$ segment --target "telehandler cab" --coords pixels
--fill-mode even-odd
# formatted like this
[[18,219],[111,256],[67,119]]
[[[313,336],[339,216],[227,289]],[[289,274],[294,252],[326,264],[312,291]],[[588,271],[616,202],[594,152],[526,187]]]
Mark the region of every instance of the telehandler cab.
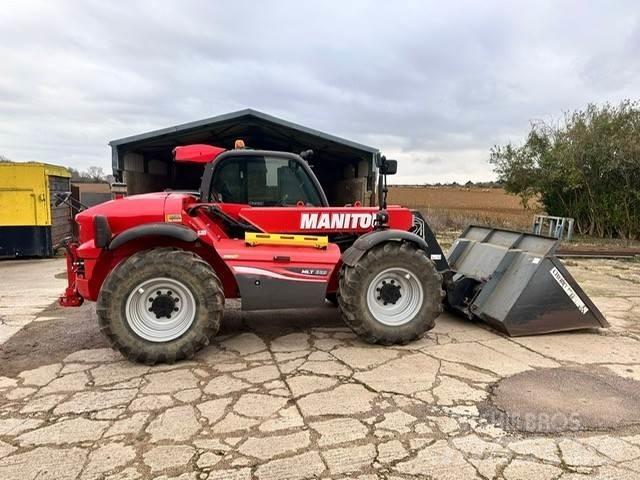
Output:
[[67,242],[68,287],[59,302],[64,306],[79,306],[84,299],[95,301],[100,328],[114,347],[131,360],[152,364],[188,358],[208,343],[219,329],[226,298],[240,298],[244,310],[304,308],[322,305],[326,299],[338,304],[344,322],[366,341],[388,345],[409,343],[431,329],[444,306],[471,318],[482,319],[509,336],[607,326],[606,320],[555,256],[556,239],[524,233],[473,226],[468,228],[445,256],[423,216],[404,207],[386,204],[386,176],[396,173],[396,161],[379,158],[378,207],[330,206],[320,185],[305,159],[291,153],[245,149],[227,150],[207,145],[193,145],[175,148],[174,161],[204,164],[204,172],[199,192],[164,192],[130,196],[97,205],[76,215],[80,236]]

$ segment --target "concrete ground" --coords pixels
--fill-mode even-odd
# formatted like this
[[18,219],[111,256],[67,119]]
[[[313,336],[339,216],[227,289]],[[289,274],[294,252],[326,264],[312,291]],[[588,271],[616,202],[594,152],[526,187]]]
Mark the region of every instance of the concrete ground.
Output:
[[[633,407],[625,424],[614,429],[605,422],[598,432],[583,426],[580,415],[593,402],[605,420],[609,400],[616,410],[616,396],[606,386],[623,382],[629,397],[639,396],[640,364],[640,263],[592,260],[568,263],[571,271],[611,322],[612,329],[509,339],[483,326],[442,314],[435,329],[424,338],[405,347],[373,347],[359,341],[341,322],[334,308],[293,312],[243,313],[230,301],[221,335],[192,361],[153,367],[131,364],[109,349],[98,332],[92,305],[62,310],[52,304],[65,285],[63,260],[0,262],[2,289],[0,308],[0,479],[251,479],[355,478],[366,479],[535,479],[640,478],[640,435]],[[508,414],[493,403],[497,381],[519,379],[518,387],[507,390],[505,404],[532,405],[530,413],[519,411],[530,428],[514,430]],[[563,372],[557,388],[539,384],[547,372]],[[586,372],[595,372],[602,381],[591,396]],[[520,376],[531,374],[539,380],[523,381]]]

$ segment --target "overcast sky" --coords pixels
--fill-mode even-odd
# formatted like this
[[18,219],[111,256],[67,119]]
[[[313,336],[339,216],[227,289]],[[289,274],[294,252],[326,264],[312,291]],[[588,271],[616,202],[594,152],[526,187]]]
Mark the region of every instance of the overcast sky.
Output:
[[44,161],[82,169],[95,164],[110,172],[109,140],[249,107],[378,148],[401,161],[395,183],[480,180],[493,178],[487,159],[491,145],[522,140],[531,119],[553,119],[590,102],[617,102],[624,98],[640,98],[640,7],[637,1],[529,1],[408,2],[198,1],[4,1],[0,10],[0,154],[19,161]]

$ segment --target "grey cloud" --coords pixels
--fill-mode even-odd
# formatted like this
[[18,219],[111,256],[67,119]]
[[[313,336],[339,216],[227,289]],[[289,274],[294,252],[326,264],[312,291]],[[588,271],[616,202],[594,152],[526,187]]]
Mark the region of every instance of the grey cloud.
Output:
[[380,148],[402,160],[397,180],[439,181],[492,178],[486,159],[492,144],[521,139],[532,118],[550,118],[593,101],[611,101],[640,96],[639,72],[640,15],[635,2],[465,2],[347,2],[248,1],[208,2],[203,0],[176,2],[137,1],[127,2],[19,2],[4,4],[0,17],[0,59],[0,153],[19,160],[38,160],[84,168],[94,163],[109,169],[107,140],[247,107],[254,108]]

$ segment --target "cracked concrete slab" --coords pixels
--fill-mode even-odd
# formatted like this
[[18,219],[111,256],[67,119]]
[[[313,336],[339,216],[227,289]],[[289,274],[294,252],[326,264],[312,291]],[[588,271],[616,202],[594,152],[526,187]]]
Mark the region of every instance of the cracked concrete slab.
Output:
[[[394,432],[393,435],[400,433],[407,433],[412,430],[411,425],[419,420],[416,417],[401,410],[395,410],[384,414],[382,420],[375,423],[376,430],[385,430],[389,432]],[[384,434],[379,435],[384,437]]]
[[[616,363],[625,364],[640,364],[640,353],[637,340],[628,337],[620,336],[596,335],[588,333],[573,332],[561,334],[554,334],[550,340],[545,341],[545,336],[525,337],[514,339],[514,341],[534,351],[558,361],[582,364]],[[585,345],[589,346],[588,350]]]
[[222,398],[207,401],[196,405],[197,408],[202,416],[211,424],[216,422],[224,415],[226,407],[231,403],[232,399],[230,398]]
[[86,441],[94,441],[100,438],[109,425],[108,421],[96,421],[79,417],[59,421],[53,424],[41,427],[22,434],[15,439],[20,445],[69,444],[80,443]]
[[310,437],[308,432],[303,431],[289,434],[273,435],[266,437],[253,437],[246,440],[238,449],[239,452],[245,455],[257,458],[261,460],[266,460],[288,453],[296,452],[307,447],[310,443]]
[[143,389],[143,393],[148,394],[157,394],[178,392],[186,389],[190,389],[198,387],[198,379],[193,373],[188,370],[180,369],[172,370],[166,372],[152,373],[146,376],[147,384]]
[[[605,419],[622,411],[611,398],[613,386],[640,378],[640,298],[636,284],[620,279],[611,263],[587,261],[570,268],[580,282],[597,294],[596,303],[615,320],[612,330],[511,339],[478,324],[443,314],[423,339],[401,347],[386,347],[365,345],[343,326],[335,309],[277,312],[241,312],[233,301],[226,308],[222,334],[191,361],[152,367],[132,364],[94,339],[101,338],[94,323],[92,336],[73,349],[43,355],[34,350],[33,361],[6,353],[0,366],[0,479],[206,480],[339,479],[379,480],[495,478],[501,480],[536,478],[546,479],[633,478],[640,473],[640,425],[631,422],[621,429],[546,432],[542,434],[506,430],[503,417],[484,415],[489,395],[499,390],[498,382],[554,370],[603,372],[615,379],[593,394],[581,394],[579,374],[571,373],[556,384],[538,381],[516,386],[522,413],[531,415],[566,387],[561,400],[578,412],[584,405],[597,406]],[[39,315],[53,328],[64,321],[96,322],[90,307],[78,309],[49,308]],[[38,344],[56,347],[49,335],[31,338],[35,331],[27,328],[11,336],[6,352],[21,352]],[[640,278],[640,265],[630,264],[631,272]],[[36,302],[46,306],[56,299],[52,296]],[[595,271],[602,277],[597,283],[592,280]],[[636,394],[628,390],[627,402]]]
[[297,397],[313,392],[321,390],[325,390],[337,384],[339,379],[314,375],[294,375],[289,377],[288,377],[286,381],[294,396]]
[[384,363],[397,357],[401,353],[396,350],[375,346],[369,347],[342,347],[332,350],[331,354],[349,366],[354,369],[367,369],[378,365]]
[[488,393],[484,390],[475,388],[464,382],[451,377],[441,376],[439,385],[433,389],[433,393],[439,405],[453,405],[457,403],[464,402],[475,403],[481,401],[487,397]]
[[528,478],[539,480],[556,480],[563,472],[560,468],[551,465],[543,464],[531,461],[516,459],[509,464],[503,471],[504,480],[518,480]]
[[326,392],[316,393],[312,393],[302,398],[297,402],[303,414],[307,416],[336,415],[345,415],[362,413],[369,411],[372,407],[372,402],[376,396],[361,385],[351,384],[344,384]]
[[479,343],[474,344],[472,349],[468,343],[452,343],[444,345],[440,345],[430,348],[425,351],[428,355],[451,362],[469,365],[479,369],[488,371],[500,376],[504,376],[513,375],[527,370],[531,370],[532,367],[524,363]]
[[236,402],[233,407],[236,412],[247,417],[270,417],[283,408],[287,402],[287,398],[256,393],[245,393]]
[[541,460],[553,463],[560,463],[560,453],[556,443],[553,439],[541,437],[543,438],[536,438],[528,439],[512,442],[508,445],[508,448],[521,455],[529,455]]
[[159,472],[172,469],[183,469],[186,465],[196,453],[195,449],[191,446],[187,445],[167,445],[154,447],[143,454],[143,460],[145,464],[149,466],[152,472]]
[[7,480],[24,480],[25,478],[43,480],[74,480],[82,470],[88,452],[84,449],[76,447],[64,449],[56,449],[49,447],[40,447],[33,450],[15,454],[0,460],[0,478]]
[[59,404],[54,408],[53,413],[57,415],[72,413],[80,413],[104,410],[119,405],[128,404],[137,394],[137,389],[123,389],[121,390],[99,391],[86,391],[75,393],[66,401]]
[[376,450],[374,445],[369,444],[367,445],[328,449],[321,453],[327,465],[330,472],[334,475],[360,471],[362,469],[371,465],[376,454]]
[[340,417],[338,418],[311,423],[310,427],[317,432],[320,436],[318,440],[318,445],[322,446],[335,445],[355,441],[366,437],[369,429],[363,423],[356,419],[348,417]]
[[221,342],[222,347],[233,351],[241,355],[249,355],[267,350],[267,346],[260,337],[252,333],[244,333]]
[[409,453],[402,443],[398,440],[391,440],[389,441],[380,443],[377,447],[377,455],[376,457],[377,461],[383,464],[388,464],[402,459],[409,455]]
[[99,447],[90,453],[86,464],[82,472],[81,480],[97,480],[104,478],[105,474],[113,470],[126,465],[135,459],[136,455],[136,450],[133,446],[120,443],[110,443]]
[[317,451],[311,451],[306,453],[272,461],[259,466],[256,471],[256,478],[259,480],[273,479],[290,480],[298,480],[312,478],[316,477],[326,469]]
[[354,378],[379,392],[392,392],[404,394],[413,394],[431,389],[435,381],[439,366],[438,361],[420,353],[406,355],[401,358],[391,360],[366,372],[355,373]]
[[424,476],[439,480],[459,479],[462,480],[476,478],[476,472],[474,467],[469,463],[465,459],[461,452],[451,447],[444,440],[440,440],[419,450],[414,458],[396,464],[394,468],[397,472],[418,476]]
[[152,443],[163,440],[173,440],[181,441],[189,439],[200,430],[201,426],[197,419],[194,407],[190,406],[171,407],[162,413],[150,423],[146,430],[150,435]]

